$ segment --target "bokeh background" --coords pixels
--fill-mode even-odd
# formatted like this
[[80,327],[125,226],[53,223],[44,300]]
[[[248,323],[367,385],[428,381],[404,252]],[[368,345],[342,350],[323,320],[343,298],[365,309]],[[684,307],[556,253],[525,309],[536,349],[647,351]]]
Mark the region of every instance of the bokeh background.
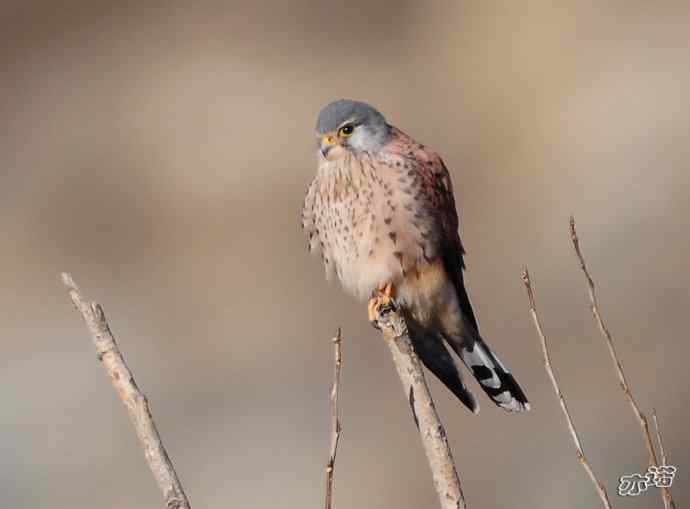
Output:
[[343,435],[337,465],[335,503],[338,508],[409,508],[437,506],[424,455],[384,344],[365,321],[365,308],[325,282],[319,260],[308,257],[298,221],[303,194],[315,170],[312,129],[319,107],[336,97],[353,97],[376,104],[391,121],[444,155],[454,180],[467,256],[469,290],[484,333],[524,386],[534,406],[530,415],[505,415],[482,397],[482,414],[473,417],[434,380],[431,386],[447,428],[470,508],[592,508],[600,504],[578,462],[544,369],[520,277],[524,264],[530,266],[556,369],[593,466],[602,477],[616,506],[634,509],[661,506],[656,489],[634,499],[615,495],[619,475],[645,471],[646,456],[638,426],[622,397],[604,345],[589,313],[586,289],[567,235],[567,216],[576,215],[585,252],[599,288],[601,304],[640,405],[658,409],[672,463],[680,468],[673,492],[680,508],[690,504],[688,326],[690,269],[690,76],[687,2],[315,2],[191,2],[7,1],[0,8],[0,442],[0,491],[4,508],[148,508],[162,505],[125,414],[97,363],[90,339],[58,278],[61,271],[71,271],[86,293],[103,304],[128,361],[149,398],[165,441],[194,507],[320,507],[328,438],[328,388],[331,378],[331,337],[337,324],[344,326]]

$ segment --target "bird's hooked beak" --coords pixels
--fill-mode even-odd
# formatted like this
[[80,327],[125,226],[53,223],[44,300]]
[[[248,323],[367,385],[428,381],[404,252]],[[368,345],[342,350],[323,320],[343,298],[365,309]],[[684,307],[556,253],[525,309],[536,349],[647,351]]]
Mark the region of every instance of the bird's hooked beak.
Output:
[[338,138],[332,133],[327,133],[322,135],[320,139],[320,151],[324,158],[328,160],[328,154],[338,143]]

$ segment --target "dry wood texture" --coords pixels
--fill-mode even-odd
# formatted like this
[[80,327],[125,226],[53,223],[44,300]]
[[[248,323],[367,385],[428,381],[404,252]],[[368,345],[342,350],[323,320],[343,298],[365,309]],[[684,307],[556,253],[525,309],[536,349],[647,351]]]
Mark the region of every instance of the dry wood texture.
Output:
[[[612,336],[602,317],[595,289],[595,285],[587,267],[581,248],[575,225],[575,218],[570,216],[570,237],[582,271],[586,280],[591,307],[592,314],[606,344],[624,395],[629,404],[640,426],[642,434],[649,457],[649,466],[658,466],[658,461],[649,428],[648,420],[642,411],[633,395],[622,365],[614,345]],[[676,509],[669,488],[661,488],[661,493],[665,506],[671,509]]]
[[133,425],[151,471],[163,494],[167,509],[191,509],[190,504],[169,457],[164,447],[152,416],[147,398],[139,389],[130,371],[116,342],[101,306],[97,303],[86,301],[70,274],[62,273],[62,280],[69,290],[69,294],[76,308],[81,314],[91,334],[100,361],[125,408]]
[[330,439],[329,458],[325,467],[326,479],[325,509],[331,509],[332,505],[332,498],[335,463],[338,445],[341,434],[341,425],[339,415],[338,401],[341,372],[342,356],[342,343],[341,330],[339,327],[332,341],[334,345],[334,369],[333,380],[330,391],[330,410],[331,430]]
[[577,457],[593,484],[603,504],[606,509],[611,509],[611,505],[605,488],[603,484],[597,477],[585,455],[583,449],[580,439],[573,422],[565,400],[552,367],[546,335],[544,334],[541,322],[536,307],[534,295],[529,274],[526,268],[523,273],[522,277],[528,296],[530,313],[540,340],[544,361],[544,365],[558,399],[566,420],[569,431],[575,445]]
[[434,486],[442,509],[466,509],[466,505],[461,487],[459,478],[448,442],[444,427],[437,413],[427,385],[421,363],[412,346],[404,318],[393,305],[377,307],[375,322],[382,332],[383,337],[391,352],[393,360],[420,435],[432,474]]

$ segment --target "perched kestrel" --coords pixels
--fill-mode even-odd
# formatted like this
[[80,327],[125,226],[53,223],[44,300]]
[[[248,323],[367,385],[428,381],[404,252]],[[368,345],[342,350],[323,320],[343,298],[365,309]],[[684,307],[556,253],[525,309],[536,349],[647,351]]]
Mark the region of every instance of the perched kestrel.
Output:
[[529,410],[529,404],[522,390],[508,370],[482,338],[463,282],[464,252],[458,232],[459,225],[449,172],[438,154],[388,123],[381,113],[366,103],[343,99],[328,104],[320,111],[316,125],[318,169],[306,195],[302,212],[302,225],[308,237],[310,250],[320,249],[327,276],[337,275],[345,291],[361,299],[383,294],[395,299],[404,315],[415,350],[426,366],[475,414],[479,411],[478,401],[462,380],[459,369],[446,344],[459,356],[494,403],[505,410],[517,412]]

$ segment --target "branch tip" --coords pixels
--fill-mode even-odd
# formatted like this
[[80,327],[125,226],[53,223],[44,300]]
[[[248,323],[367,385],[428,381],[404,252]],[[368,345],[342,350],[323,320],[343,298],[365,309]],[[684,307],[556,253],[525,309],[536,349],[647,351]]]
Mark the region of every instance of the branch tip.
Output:
[[62,272],[61,277],[63,284],[72,290],[77,291],[78,293],[79,289],[74,280],[71,274],[71,273],[66,272]]
[[596,476],[586,457],[580,440],[562,392],[559,386],[558,381],[552,367],[546,335],[544,334],[540,319],[536,308],[534,295],[531,286],[529,274],[526,268],[523,273],[523,278],[530,305],[530,313],[540,342],[545,369],[550,380],[555,393],[558,399],[568,427],[570,434],[575,446],[576,455],[590,479],[605,509],[611,509],[611,505],[606,491],[603,485]]
[[[614,370],[618,377],[623,393],[639,423],[642,435],[648,455],[649,466],[658,466],[658,461],[646,419],[633,395],[622,365],[615,348],[612,336],[602,316],[599,306],[594,282],[587,267],[580,245],[576,230],[574,217],[570,217],[570,234],[574,250],[586,282],[593,318],[600,331],[612,361]],[[661,487],[661,494],[664,504],[669,509],[674,509],[675,505],[668,487]]]
[[102,306],[95,302],[85,303],[70,273],[62,273],[62,281],[69,289],[70,298],[84,320],[91,334],[99,359],[111,382],[119,398],[125,407],[131,422],[135,430],[149,467],[161,490],[167,507],[178,509],[190,509],[190,505],[154,422],[147,398],[138,388],[133,375],[127,366],[106,320]]

